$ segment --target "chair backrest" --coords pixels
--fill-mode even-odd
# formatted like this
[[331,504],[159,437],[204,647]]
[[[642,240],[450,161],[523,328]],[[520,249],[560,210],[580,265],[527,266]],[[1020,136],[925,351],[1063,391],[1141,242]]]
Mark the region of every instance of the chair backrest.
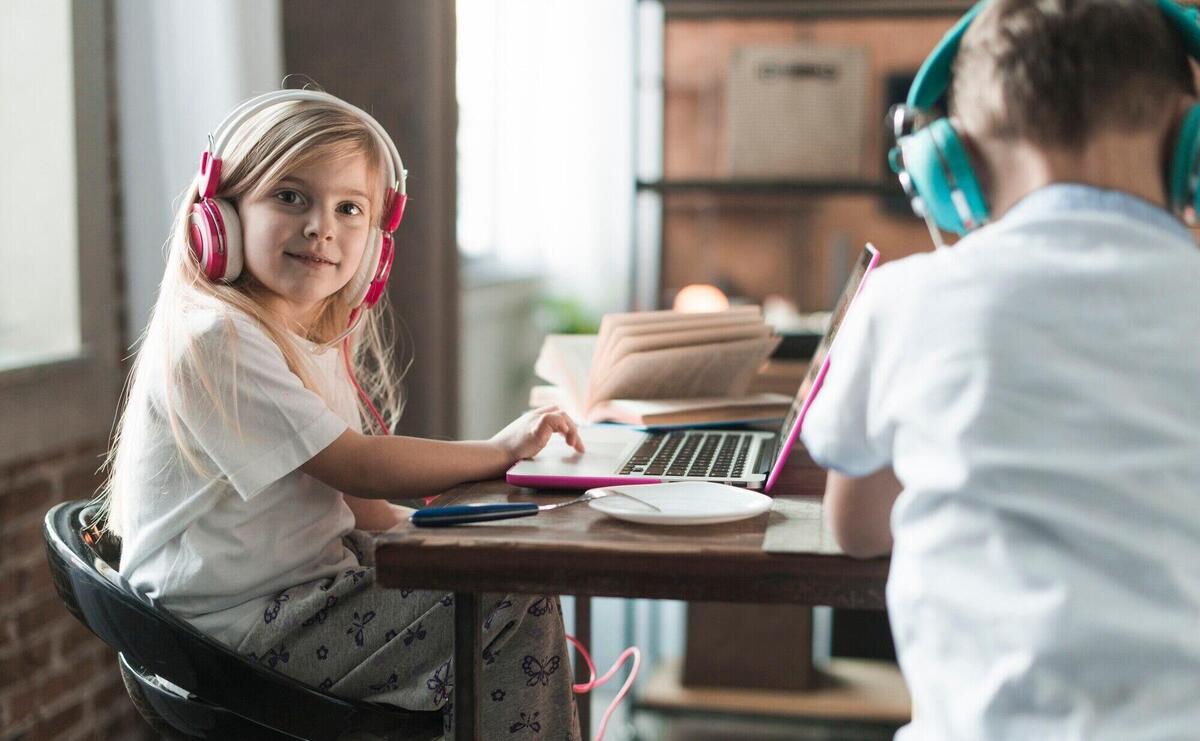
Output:
[[442,727],[441,714],[435,711],[409,711],[385,705],[349,700],[324,693],[247,659],[167,611],[105,577],[102,570],[106,565],[115,571],[119,563],[119,547],[93,527],[91,519],[95,507],[84,499],[56,504],[45,517],[43,530],[52,577],[59,595],[75,617],[135,667],[163,678],[200,698],[258,724],[303,739],[333,739],[355,732],[416,739],[440,738]]

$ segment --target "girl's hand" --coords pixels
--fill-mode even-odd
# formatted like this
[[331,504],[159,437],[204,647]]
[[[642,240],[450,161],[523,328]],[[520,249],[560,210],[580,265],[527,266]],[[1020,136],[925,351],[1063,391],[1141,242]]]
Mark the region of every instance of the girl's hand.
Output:
[[519,417],[492,437],[490,442],[500,448],[512,462],[525,458],[532,457],[545,447],[555,432],[563,436],[567,443],[580,453],[584,452],[584,447],[575,422],[556,406],[547,406],[530,411]]

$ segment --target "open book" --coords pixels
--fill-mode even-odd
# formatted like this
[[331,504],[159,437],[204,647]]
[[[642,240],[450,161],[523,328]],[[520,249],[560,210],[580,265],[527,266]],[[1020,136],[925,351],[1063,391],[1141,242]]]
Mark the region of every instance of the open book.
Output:
[[721,312],[694,314],[666,311],[608,314],[602,319],[598,335],[551,335],[546,338],[534,368],[539,376],[553,385],[534,387],[530,401],[533,406],[556,403],[575,418],[585,422],[610,421],[643,426],[741,422],[781,418],[793,399],[781,394],[747,394],[747,388],[781,340],[764,321],[758,307],[737,307]]

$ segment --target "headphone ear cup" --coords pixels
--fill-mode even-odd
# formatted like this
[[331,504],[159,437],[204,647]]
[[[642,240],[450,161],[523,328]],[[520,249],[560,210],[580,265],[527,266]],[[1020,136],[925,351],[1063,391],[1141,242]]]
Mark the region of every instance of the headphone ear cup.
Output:
[[926,211],[941,229],[962,235],[988,221],[989,210],[964,146],[948,120],[942,117],[899,140],[905,170]]
[[1170,209],[1182,218],[1185,211],[1189,206],[1200,210],[1200,190],[1197,186],[1197,181],[1200,177],[1197,158],[1200,153],[1200,103],[1190,107],[1184,117],[1172,152],[1167,179],[1167,192]]
[[230,282],[239,276],[243,265],[241,226],[236,209],[232,203],[222,199],[203,198],[192,206],[189,216],[188,239],[190,247],[206,277],[213,281]]
[[353,277],[344,290],[344,297],[347,304],[353,309],[360,307],[366,298],[373,278],[378,269],[382,251],[383,233],[378,227],[371,227],[367,240],[367,244],[358,268]]
[[240,218],[233,203],[223,199],[214,199],[224,221],[227,255],[225,270],[219,280],[226,283],[231,282],[238,278],[243,269],[244,254],[243,250],[242,229],[240,223]]

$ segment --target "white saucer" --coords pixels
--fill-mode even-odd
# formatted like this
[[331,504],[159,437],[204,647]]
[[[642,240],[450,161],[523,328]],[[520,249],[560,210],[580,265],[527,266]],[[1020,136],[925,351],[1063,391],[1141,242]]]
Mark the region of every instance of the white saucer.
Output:
[[744,489],[710,482],[671,482],[671,483],[601,487],[625,493],[658,507],[661,511],[655,511],[635,499],[611,495],[588,502],[591,508],[616,518],[637,523],[665,525],[691,525],[724,523],[753,517],[770,510],[772,499],[762,494]]

